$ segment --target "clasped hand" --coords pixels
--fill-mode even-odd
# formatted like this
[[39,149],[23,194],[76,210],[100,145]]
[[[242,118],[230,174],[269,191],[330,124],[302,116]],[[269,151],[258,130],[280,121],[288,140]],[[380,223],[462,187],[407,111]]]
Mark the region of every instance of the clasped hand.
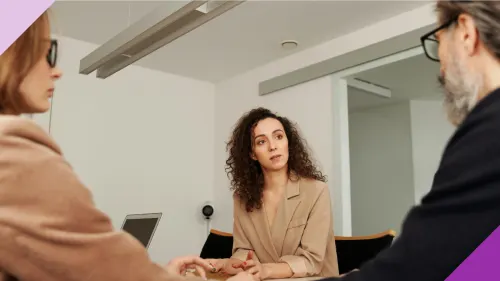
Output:
[[[189,271],[193,271],[193,273],[196,273],[201,277],[206,280],[206,271],[214,273],[221,269],[215,268],[208,260],[204,260],[197,256],[187,256],[183,257],[179,257],[172,260],[164,267],[167,273],[171,275],[179,275],[183,276],[187,275]],[[256,281],[253,275],[247,272],[243,271],[228,279],[227,281]]]
[[233,258],[227,259],[211,259],[207,260],[213,267],[215,272],[219,272],[230,275],[235,275],[244,272],[250,274],[253,278],[256,281],[267,279],[268,275],[267,269],[264,265],[257,261],[253,259],[254,252],[249,250],[245,261]]

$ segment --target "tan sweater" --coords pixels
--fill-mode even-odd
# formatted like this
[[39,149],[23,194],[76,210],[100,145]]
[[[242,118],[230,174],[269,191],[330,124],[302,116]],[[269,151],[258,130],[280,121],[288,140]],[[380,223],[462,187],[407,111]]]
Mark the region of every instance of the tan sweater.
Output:
[[108,216],[96,209],[90,192],[80,181],[62,155],[59,147],[47,133],[32,121],[12,116],[0,116],[0,280],[7,280],[7,276],[11,275],[22,281],[150,281],[154,280],[177,281],[198,281],[202,279],[168,275],[164,269],[150,260],[144,247],[135,238],[124,232],[114,231]]

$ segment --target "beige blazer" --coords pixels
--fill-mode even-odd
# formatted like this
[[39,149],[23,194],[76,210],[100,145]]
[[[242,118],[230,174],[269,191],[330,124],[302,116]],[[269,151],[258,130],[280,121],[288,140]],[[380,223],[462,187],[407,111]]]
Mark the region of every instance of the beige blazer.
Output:
[[147,281],[158,280],[173,281],[202,280],[197,278],[187,278],[168,275],[162,267],[152,262],[143,246],[135,239],[124,232],[114,231],[109,218],[95,207],[89,190],[85,188],[61,154],[60,147],[34,122],[18,117],[0,116],[0,280],[8,280],[7,276],[13,276],[22,281]]
[[249,250],[254,250],[256,259],[263,263],[277,263],[284,262],[288,264],[294,273],[293,277],[317,276],[328,277],[339,275],[334,235],[330,194],[326,184],[319,181],[307,179],[303,179],[296,181],[289,181],[284,197],[278,208],[272,228],[268,225],[268,220],[263,208],[248,213],[245,208],[245,204],[234,196],[234,224],[233,231],[234,241],[232,257],[245,260]]

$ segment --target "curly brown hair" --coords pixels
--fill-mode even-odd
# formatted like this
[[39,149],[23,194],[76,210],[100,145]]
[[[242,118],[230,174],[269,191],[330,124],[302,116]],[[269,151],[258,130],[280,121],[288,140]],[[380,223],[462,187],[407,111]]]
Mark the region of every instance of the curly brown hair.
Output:
[[252,140],[253,130],[259,121],[269,118],[277,119],[283,126],[288,140],[289,157],[288,162],[288,173],[290,178],[292,174],[300,178],[308,178],[326,182],[326,177],[319,170],[311,159],[306,141],[302,138],[296,125],[286,118],[275,114],[265,108],[260,107],[249,111],[238,120],[226,148],[230,155],[226,161],[226,172],[231,181],[231,190],[246,204],[246,208],[248,212],[262,207],[262,202],[264,183],[263,171],[258,161],[253,160],[250,156],[252,152]]

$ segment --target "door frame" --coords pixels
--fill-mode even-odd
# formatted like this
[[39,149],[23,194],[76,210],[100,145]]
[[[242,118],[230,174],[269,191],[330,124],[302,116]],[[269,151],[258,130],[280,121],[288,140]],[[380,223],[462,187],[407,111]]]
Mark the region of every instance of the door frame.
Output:
[[337,72],[329,75],[332,84],[331,91],[333,127],[332,131],[334,144],[332,152],[333,174],[333,186],[338,188],[334,188],[333,198],[335,203],[340,205],[336,210],[341,210],[341,220],[340,225],[336,226],[338,235],[347,236],[352,236],[352,220],[351,197],[350,164],[349,135],[349,120],[348,95],[349,77],[355,74],[424,54],[424,50],[421,45],[395,53],[391,55],[375,59]]

